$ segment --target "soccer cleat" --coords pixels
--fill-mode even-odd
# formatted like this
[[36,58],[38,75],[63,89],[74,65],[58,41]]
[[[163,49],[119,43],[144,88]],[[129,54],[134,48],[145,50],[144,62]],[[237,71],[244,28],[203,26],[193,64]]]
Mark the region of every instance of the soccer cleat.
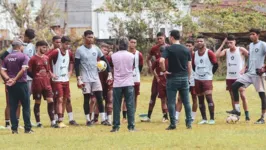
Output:
[[70,122],[69,120],[69,125],[75,126],[79,126],[79,125],[75,120],[71,120]]
[[25,130],[25,132],[23,133],[30,134],[34,133],[34,131],[32,130]]
[[108,126],[112,126],[112,124],[107,120],[106,119],[106,124],[104,125]]
[[51,124],[51,128],[59,128],[58,124],[57,123],[55,124]]
[[234,109],[235,110],[227,111],[226,110],[227,113],[232,114],[239,116],[241,116],[241,112],[238,112],[238,111]]
[[150,118],[146,117],[142,119],[141,118],[141,122],[151,122]]
[[192,119],[191,121],[192,125],[194,123],[194,119]]
[[170,125],[165,129],[168,130],[175,130],[176,128],[176,126]]
[[163,117],[162,122],[165,123],[169,121],[167,118]]
[[263,118],[261,118],[257,120],[254,124],[265,124],[265,122]]
[[198,123],[200,125],[204,124],[208,124],[208,121],[207,120],[203,120]]
[[130,127],[129,132],[136,132],[136,129],[135,128],[131,128]]
[[40,123],[38,123],[36,127],[39,128],[43,128],[43,125]]
[[210,125],[214,125],[215,124],[215,120],[209,120],[208,124]]
[[58,127],[60,128],[64,128],[67,127],[63,122],[59,122],[61,123],[58,123]]
[[90,127],[94,125],[93,124],[91,121],[87,121],[86,126]]
[[250,122],[250,118],[248,117],[246,117],[245,120],[246,122]]
[[192,125],[191,124],[187,124],[189,125],[186,125],[187,129],[192,129]]
[[18,134],[18,131],[16,130],[12,130],[12,134]]
[[118,128],[114,128],[109,132],[118,132],[120,130]]

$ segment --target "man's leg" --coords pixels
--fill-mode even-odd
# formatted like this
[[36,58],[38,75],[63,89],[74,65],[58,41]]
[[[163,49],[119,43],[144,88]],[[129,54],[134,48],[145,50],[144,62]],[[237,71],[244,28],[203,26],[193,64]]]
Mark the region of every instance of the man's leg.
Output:
[[184,106],[186,117],[186,124],[187,128],[191,128],[192,117],[191,114],[191,109],[189,97],[189,91],[188,86],[187,84],[187,88],[181,88],[179,91],[180,97]]
[[20,94],[21,101],[20,99],[21,103],[22,107],[23,107],[22,111],[23,115],[24,125],[25,132],[31,132],[31,127],[32,129],[30,118],[30,98],[27,84],[23,83],[20,88],[21,88],[21,96]]
[[96,91],[94,92],[97,102],[98,108],[100,113],[102,124],[106,121],[106,116],[105,115],[103,102],[102,95],[102,91]]
[[212,96],[212,91],[207,91],[209,92],[205,92],[205,95],[208,105],[210,116],[210,122],[208,123],[213,123],[211,122],[215,123],[213,122],[214,120],[214,108],[215,108]]
[[41,101],[39,98],[38,100],[34,98],[35,102],[34,107],[34,114],[36,121],[37,128],[38,127],[42,127],[42,125],[40,119],[40,107]]
[[176,117],[177,122],[178,124],[179,120],[180,113],[182,109],[182,101],[180,97],[180,95],[178,95],[178,96],[177,100],[178,98],[176,105]]
[[109,91],[108,89],[107,96],[105,105],[105,109],[107,113],[107,119],[109,124],[111,125],[112,119],[113,104],[113,91],[111,88]]
[[5,89],[6,93],[5,91],[6,97],[6,101],[5,116],[5,127],[7,128],[11,128],[10,125],[10,110],[9,99],[7,87],[5,87]]
[[243,108],[245,112],[246,121],[250,121],[249,113],[248,108],[248,104],[245,93],[245,88],[241,87],[239,90],[240,96],[243,104]]
[[264,119],[266,115],[266,102],[265,89],[264,80],[262,76],[253,76],[252,78],[251,76],[252,82],[255,88],[258,93],[261,100],[261,115],[260,119],[259,119],[254,123],[257,124],[263,124],[265,123]]
[[232,86],[232,90],[234,98],[235,108],[235,110],[227,112],[228,113],[235,114],[239,116],[241,115],[240,111],[239,96],[239,90],[243,85],[244,87],[244,84],[240,82],[236,81]]
[[202,119],[202,121],[207,122],[206,109],[204,99],[204,95],[203,94],[199,94],[198,96],[199,104],[199,108],[201,113]]
[[122,108],[123,112],[122,110],[123,119],[123,123],[126,123],[127,121],[127,111],[125,99],[126,98],[122,99]]
[[91,95],[87,93],[85,94],[83,94],[84,99],[83,108],[87,123],[86,124],[87,126],[91,126],[92,124],[90,118],[90,97]]
[[127,110],[128,122],[128,127],[129,131],[131,131],[135,129],[135,96],[134,87],[132,86],[128,86],[123,89],[123,93],[125,98]]
[[113,130],[111,130],[111,132],[115,132],[115,131],[119,130],[120,126],[120,114],[122,99],[122,88],[113,88],[113,128],[112,126]]
[[151,89],[151,95],[149,104],[148,113],[148,118],[151,119],[151,115],[156,102],[156,100],[158,93],[158,87],[157,83],[158,84],[156,79],[155,78],[154,76]]
[[166,89],[167,93],[167,105],[170,118],[170,126],[165,130],[171,130],[176,128],[176,114],[175,116],[176,108],[175,110],[176,106],[176,99],[177,89],[174,87],[172,85],[174,81],[173,82],[170,78],[169,80],[168,78],[167,83]]
[[195,87],[190,87],[190,91],[192,99],[192,104],[193,102],[192,107],[192,123],[196,118],[196,114],[198,106],[197,97],[195,90]]
[[10,111],[11,127],[12,131],[17,132],[18,126],[18,121],[16,116],[16,112],[18,105],[18,101],[19,101],[17,93],[18,92],[17,89],[19,89],[15,87],[17,87],[17,84],[13,85],[12,87],[8,87],[9,103],[10,107]]

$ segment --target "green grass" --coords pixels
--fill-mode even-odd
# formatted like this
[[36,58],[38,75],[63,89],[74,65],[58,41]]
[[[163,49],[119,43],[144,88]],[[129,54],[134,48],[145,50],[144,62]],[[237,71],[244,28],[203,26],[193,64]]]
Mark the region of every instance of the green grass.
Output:
[[[251,119],[251,123],[245,123],[242,118],[238,124],[226,124],[225,119],[227,115],[224,111],[231,109],[229,95],[225,90],[225,81],[216,81],[214,84],[214,93],[215,109],[216,125],[200,125],[194,124],[192,130],[186,130],[184,122],[184,112],[181,113],[181,120],[176,130],[172,131],[165,130],[169,123],[161,123],[162,116],[160,106],[160,100],[157,98],[157,103],[153,114],[151,123],[141,123],[138,115],[142,113],[146,113],[149,101],[151,81],[150,77],[144,77],[141,86],[141,94],[139,98],[138,108],[136,114],[136,126],[138,132],[131,133],[127,131],[125,124],[122,124],[121,129],[118,133],[109,133],[111,127],[107,127],[99,125],[94,126],[89,128],[85,126],[85,119],[82,106],[83,100],[81,92],[76,87],[74,79],[71,83],[72,105],[73,103],[74,116],[77,122],[82,125],[78,127],[72,127],[61,129],[53,129],[48,127],[50,125],[46,108],[46,102],[42,100],[41,113],[41,119],[46,128],[40,129],[34,129],[35,133],[31,135],[25,135],[21,129],[19,135],[12,135],[10,130],[0,130],[0,145],[1,149],[68,149],[154,149],[265,149],[266,143],[266,125],[254,125],[253,122],[260,116],[260,101],[253,87],[247,89],[247,96],[249,104]],[[5,97],[4,92],[0,92],[0,97],[2,101],[0,108],[3,113],[0,117],[1,122],[4,126],[4,117]],[[200,120],[200,114],[198,111],[196,122]],[[0,87],[1,91],[5,91],[3,83]],[[35,123],[34,117],[32,112],[32,121]],[[65,116],[65,123],[69,119]],[[31,107],[33,107],[33,101]]]

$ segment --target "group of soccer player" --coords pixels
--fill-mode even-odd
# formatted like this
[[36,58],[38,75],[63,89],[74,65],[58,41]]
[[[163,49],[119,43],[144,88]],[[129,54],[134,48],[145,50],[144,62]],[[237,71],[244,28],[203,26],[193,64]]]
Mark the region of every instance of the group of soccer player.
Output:
[[[77,81],[77,85],[82,91],[84,99],[83,107],[87,126],[91,126],[98,122],[98,116],[100,115],[102,125],[112,126],[113,92],[113,80],[111,55],[115,47],[111,44],[101,43],[99,47],[95,45],[94,35],[92,31],[88,30],[84,32],[84,44],[77,48],[75,55],[71,51],[71,39],[67,36],[54,36],[52,40],[53,45],[50,49],[47,42],[43,41],[37,41],[35,48],[32,42],[35,37],[34,29],[26,29],[23,41],[25,45],[23,52],[29,57],[27,77],[28,88],[35,101],[33,110],[36,121],[36,127],[43,127],[40,118],[40,107],[42,96],[47,102],[47,111],[53,128],[63,128],[68,126],[64,124],[64,112],[67,111],[69,119],[69,125],[77,126],[78,124],[74,119],[72,110],[69,80],[74,69],[76,74]],[[204,36],[198,36],[195,41],[191,40],[186,41],[185,45],[190,52],[192,57],[193,72],[189,81],[191,95],[193,104],[192,107],[192,121],[196,119],[197,106],[199,108],[202,119],[198,124],[215,124],[215,107],[212,94],[213,92],[213,76],[218,68],[218,62],[216,58],[225,57],[227,70],[226,81],[226,89],[230,93],[233,110],[226,112],[240,116],[239,92],[241,97],[245,114],[245,120],[250,121],[245,90],[250,84],[253,84],[261,99],[262,115],[255,123],[260,124],[264,124],[264,119],[266,111],[266,105],[264,81],[263,75],[266,70],[264,63],[266,51],[266,43],[259,40],[260,33],[260,29],[250,29],[250,39],[252,42],[249,46],[249,51],[242,47],[236,46],[236,40],[234,36],[230,35],[224,39],[221,46],[215,53],[206,47]],[[147,59],[147,64],[150,71],[154,76],[152,83],[151,94],[147,116],[141,119],[142,122],[150,122],[157,95],[161,100],[161,105],[163,117],[163,122],[168,122],[168,116],[166,86],[167,80],[160,66],[160,60],[161,54],[167,46],[164,33],[159,32],[157,35],[157,44],[150,49]],[[137,43],[136,38],[132,37],[129,40],[129,47],[128,51],[134,54],[133,76],[135,93],[135,108],[137,108],[137,98],[140,93],[140,76],[143,66],[143,57],[141,52],[136,49]],[[5,114],[6,127],[10,127],[10,121],[8,95],[7,93],[7,98]],[[107,68],[105,72],[98,72],[97,63],[100,59],[106,62]],[[182,107],[182,99],[178,98],[176,105],[176,120],[179,121],[179,117]],[[123,120],[126,121],[127,115],[127,111],[124,103],[122,107],[123,111]],[[1,57],[3,61],[12,51],[10,47]],[[204,98],[207,102],[211,119],[207,119],[205,102]],[[20,106],[18,106],[17,113],[17,118],[19,121],[20,111]],[[168,64],[166,59],[165,67],[167,68]],[[245,58],[249,58],[246,65]],[[228,48],[223,49],[226,43]]]

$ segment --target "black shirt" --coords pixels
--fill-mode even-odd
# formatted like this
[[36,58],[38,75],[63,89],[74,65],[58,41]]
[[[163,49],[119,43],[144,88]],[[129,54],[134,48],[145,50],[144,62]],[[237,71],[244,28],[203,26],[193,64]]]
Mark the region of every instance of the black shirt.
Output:
[[162,53],[162,57],[168,59],[168,72],[172,73],[173,74],[177,75],[181,77],[187,77],[188,75],[188,65],[187,67],[188,61],[191,61],[191,55],[189,51],[185,46],[178,44],[173,44],[165,49]]

